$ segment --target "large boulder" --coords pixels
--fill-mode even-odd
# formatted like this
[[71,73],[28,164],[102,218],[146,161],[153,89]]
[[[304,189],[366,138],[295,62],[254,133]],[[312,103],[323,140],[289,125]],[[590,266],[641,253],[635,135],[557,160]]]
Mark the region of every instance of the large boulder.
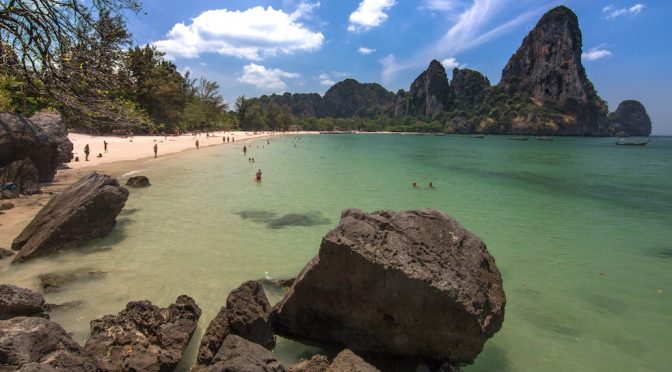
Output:
[[69,336],[61,326],[47,319],[31,317],[18,317],[7,320],[0,320],[0,370],[43,371],[97,371],[96,361],[78,344]]
[[73,157],[73,144],[69,139],[65,121],[62,114],[56,111],[50,110],[44,110],[34,114],[30,119],[37,127],[42,134],[46,135],[49,140],[57,145],[59,163],[69,163]]
[[358,352],[437,362],[471,363],[482,350],[487,339],[501,328],[504,317],[505,297],[500,273],[485,245],[479,238],[465,229],[453,218],[437,210],[426,209],[402,212],[380,211],[367,214],[359,210],[347,210],[343,212],[340,223],[323,238],[318,255],[307,264],[286,296],[274,306],[272,318],[275,332],[280,335],[311,343],[344,346]]
[[48,317],[45,313],[45,299],[39,294],[30,290],[3,283],[0,287],[0,319],[9,319],[21,316],[33,316]]
[[351,350],[345,349],[338,354],[325,372],[380,372],[379,370],[365,361],[360,357],[353,353]]
[[43,133],[32,121],[18,114],[4,113],[0,113],[0,167],[4,167],[9,164],[17,160],[23,160],[28,156],[38,170],[40,182],[48,182],[52,181],[56,172],[59,162],[59,156],[58,143],[50,138],[47,134]]
[[287,366],[287,372],[324,372],[328,369],[330,364],[328,358],[323,355],[317,354],[308,359],[302,359],[298,362],[292,365]]
[[246,281],[236,289],[231,292],[227,298],[226,303],[228,322],[232,333],[270,349],[274,347],[276,341],[272,326],[269,320],[271,310],[271,306],[259,281]]
[[151,184],[146,176],[135,176],[129,178],[126,183],[126,186],[137,188],[139,188],[151,186]]
[[114,179],[106,175],[100,175],[94,172],[82,178],[59,194],[55,196],[47,203],[14,241],[11,248],[19,251],[11,262],[15,263],[81,244],[92,239],[103,237],[110,233],[116,224],[116,217],[125,204],[129,192]]
[[39,173],[30,158],[24,158],[26,159],[14,161],[5,166],[0,169],[0,185],[5,184],[13,181],[17,186],[18,191],[23,194],[30,195],[40,193]]
[[210,365],[214,357],[217,353],[226,338],[229,335],[230,331],[226,307],[222,307],[214,319],[209,324],[200,342],[197,357],[197,365]]
[[100,371],[172,371],[182,359],[182,355],[196,328],[201,311],[192,298],[182,295],[177,298],[176,303],[172,304],[167,308],[160,308],[147,301],[129,302],[124,310],[117,315],[107,315],[102,318],[91,321],[91,337],[86,341],[85,349],[95,357]]
[[619,104],[615,112],[609,114],[608,118],[611,134],[620,136],[624,135],[633,136],[650,136],[652,128],[651,120],[644,107],[639,101],[633,100],[625,100]]
[[225,340],[218,352],[213,359],[211,365],[206,367],[198,367],[193,370],[197,371],[220,372],[284,372],[286,369],[273,355],[269,350],[257,344],[235,335],[229,335]]

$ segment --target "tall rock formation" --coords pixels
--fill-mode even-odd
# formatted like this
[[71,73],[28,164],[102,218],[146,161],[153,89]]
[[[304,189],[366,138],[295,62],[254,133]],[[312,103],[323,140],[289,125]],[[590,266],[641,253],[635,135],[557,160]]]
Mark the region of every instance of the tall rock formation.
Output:
[[500,86],[509,94],[528,93],[534,98],[544,104],[550,104],[573,117],[565,128],[559,128],[559,134],[598,135],[602,133],[607,111],[606,104],[598,96],[592,84],[588,79],[581,61],[582,47],[582,37],[577,17],[568,7],[559,6],[546,13],[523,41],[521,46],[509,61],[503,71]]
[[627,100],[620,103],[615,112],[609,114],[608,118],[610,134],[620,136],[626,135],[633,136],[649,136],[651,133],[651,121],[644,107],[639,101],[633,100]]
[[325,94],[323,99],[325,104],[328,116],[337,118],[352,117],[359,113],[377,106],[388,106],[392,104],[394,99],[394,94],[388,91],[380,85],[376,83],[360,83],[353,79],[346,79],[332,86]]
[[489,79],[476,70],[466,69],[453,68],[453,76],[450,84],[455,98],[455,105],[461,108],[472,106],[481,102],[490,87],[491,87]]
[[409,95],[408,110],[407,114],[415,116],[424,116],[433,117],[443,112],[447,111],[451,94],[449,83],[444,66],[438,60],[432,60],[429,66],[424,72],[419,75],[411,85]]

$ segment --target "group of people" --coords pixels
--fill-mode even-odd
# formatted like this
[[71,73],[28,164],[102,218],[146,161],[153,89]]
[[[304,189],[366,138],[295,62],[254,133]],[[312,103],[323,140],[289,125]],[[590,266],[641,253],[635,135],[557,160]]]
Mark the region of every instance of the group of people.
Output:
[[[85,160],[85,161],[89,161],[90,149],[89,144],[86,144],[84,148]],[[107,153],[108,151],[108,143],[105,141],[103,141],[104,145],[104,152]],[[103,157],[102,153],[97,154],[97,158],[101,158]],[[79,161],[79,157],[77,157],[76,156],[75,161]]]
[[[418,187],[416,182],[414,181],[412,184],[413,188],[417,188]],[[430,188],[434,188],[432,181],[431,183],[430,181],[428,187]]]

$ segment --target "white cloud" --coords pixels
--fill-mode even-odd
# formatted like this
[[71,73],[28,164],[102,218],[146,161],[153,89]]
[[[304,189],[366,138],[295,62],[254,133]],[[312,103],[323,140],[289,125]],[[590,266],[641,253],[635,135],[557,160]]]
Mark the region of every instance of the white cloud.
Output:
[[166,52],[169,57],[197,58],[201,53],[214,53],[257,61],[269,56],[281,54],[291,54],[298,51],[312,51],[320,49],[324,41],[323,33],[312,31],[300,22],[300,18],[306,18],[320,2],[312,4],[301,3],[294,12],[289,14],[271,7],[265,8],[259,6],[242,11],[230,11],[226,9],[209,10],[192,19],[190,24],[176,23],[165,39],[152,43],[158,48]]
[[395,0],[362,0],[359,4],[358,8],[352,13],[350,14],[349,21],[348,31],[354,32],[357,31],[364,31],[374,27],[380,26],[388,17],[388,16],[385,12],[395,5]]
[[321,85],[330,86],[336,84],[336,79],[341,79],[346,77],[350,75],[349,73],[345,72],[336,71],[332,71],[330,72],[326,72],[322,73],[315,78],[315,79],[319,81]]
[[319,80],[321,85],[330,86],[331,86],[337,83],[333,80],[331,78],[328,73],[323,73],[319,75],[317,79]]
[[278,69],[266,69],[266,67],[253,63],[251,63],[243,67],[243,75],[237,80],[246,84],[254,85],[258,88],[264,90],[272,90],[277,92],[285,90],[287,86],[286,83],[282,80],[283,78],[294,79],[299,78],[301,74],[288,72]]
[[377,50],[375,49],[363,47],[360,47],[358,50],[359,53],[362,54],[366,55],[374,53]]
[[582,59],[588,61],[594,61],[603,58],[612,56],[612,52],[604,48],[604,44],[590,49],[586,52],[583,52],[581,56]]
[[455,68],[460,67],[460,65],[454,57],[449,57],[451,58],[447,58],[441,61],[441,64],[447,69],[451,69]]
[[464,5],[463,1],[457,0],[426,0],[421,8],[426,9],[431,11],[448,12],[453,12],[460,8]]
[[640,3],[638,3],[628,8],[624,8],[616,9],[611,5],[607,6],[603,8],[603,13],[607,13],[606,18],[609,19],[614,19],[621,16],[628,15],[634,16],[640,13],[644,10],[646,6]]

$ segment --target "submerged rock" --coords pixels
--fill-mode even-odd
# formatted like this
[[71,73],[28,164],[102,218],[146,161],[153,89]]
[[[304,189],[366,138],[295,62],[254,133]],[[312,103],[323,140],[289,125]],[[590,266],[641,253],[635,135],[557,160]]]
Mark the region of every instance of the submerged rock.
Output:
[[46,293],[60,291],[62,287],[77,281],[84,280],[89,280],[104,277],[107,273],[102,271],[89,269],[82,269],[68,272],[59,272],[43,274],[38,276],[40,280],[42,288]]
[[136,188],[147,187],[151,186],[149,179],[145,176],[135,176],[129,178],[126,183],[126,186],[132,187]]
[[48,317],[45,313],[45,299],[39,294],[28,289],[22,288],[13,285],[3,284],[0,287],[0,319],[9,319],[21,316],[31,316]]
[[38,213],[30,223],[12,243],[12,249],[19,251],[12,262],[16,263],[63,249],[75,246],[92,239],[103,237],[110,233],[116,224],[116,217],[123,207],[128,197],[128,191],[124,188],[114,179],[106,175],[100,175],[94,172],[82,178],[59,194],[53,197]]
[[29,158],[25,158],[25,159],[14,161],[5,166],[0,169],[0,186],[13,181],[17,186],[18,192],[28,195],[36,194],[41,192],[39,180],[39,174],[37,169]]
[[86,351],[69,336],[61,326],[47,319],[31,317],[18,317],[8,320],[0,320],[0,370],[40,371],[97,371],[96,361]]
[[193,370],[198,371],[205,371],[212,372],[216,371],[245,372],[284,372],[286,369],[273,355],[269,350],[257,344],[235,335],[229,335],[225,340],[221,347],[213,359],[211,365],[206,367],[198,367]]
[[96,358],[99,370],[104,371],[164,371],[173,370],[182,359],[182,355],[195,330],[201,311],[192,298],[183,295],[178,297],[175,303],[166,308],[160,308],[147,301],[141,301],[129,302],[124,310],[117,315],[107,315],[102,318],[91,321],[91,337],[86,341],[85,349]]
[[482,241],[449,216],[436,210],[427,209],[403,212],[380,211],[367,214],[359,210],[347,210],[343,212],[340,223],[323,238],[319,254],[309,262],[285,297],[274,307],[272,316],[274,329],[280,335],[316,344],[342,345],[358,352],[400,357],[411,360],[448,361],[455,363],[471,363],[482,350],[485,342],[500,329],[504,318],[505,297],[500,273]]
[[200,342],[197,357],[197,365],[210,365],[214,357],[228,335],[229,335],[230,331],[226,307],[222,307],[214,319],[209,324]]
[[228,321],[232,333],[270,349],[275,346],[275,337],[272,326],[269,320],[271,310],[271,306],[262,287],[258,281],[247,281],[238,288],[232,291],[227,298],[226,305]]
[[351,350],[345,349],[338,354],[326,371],[329,372],[381,372],[376,368],[369,364],[360,357],[353,353]]

